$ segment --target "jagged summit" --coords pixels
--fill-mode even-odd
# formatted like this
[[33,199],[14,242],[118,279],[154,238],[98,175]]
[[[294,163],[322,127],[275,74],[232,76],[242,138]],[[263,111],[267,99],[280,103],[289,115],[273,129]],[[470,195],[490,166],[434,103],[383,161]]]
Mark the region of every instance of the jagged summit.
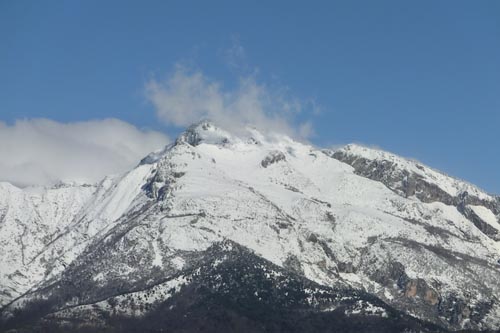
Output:
[[278,146],[285,146],[295,142],[292,138],[284,134],[267,132],[262,132],[254,126],[246,126],[240,125],[233,128],[224,128],[210,120],[203,120],[193,124],[180,134],[173,143],[160,150],[153,152],[141,160],[140,164],[149,164],[157,162],[171,150],[176,146],[183,145],[189,145],[195,147],[201,144],[223,147],[229,150],[234,149],[238,150],[247,146],[261,146],[262,151]]
[[186,143],[195,146],[199,145],[201,143],[217,145],[248,144],[259,144],[263,142],[280,141],[294,141],[285,134],[267,132],[263,132],[254,126],[246,125],[234,125],[228,128],[220,125],[210,120],[203,120],[190,126],[175,140],[176,144]]
[[[227,304],[253,304],[252,309],[266,308],[271,313],[288,313],[291,324],[297,313],[307,313],[333,324],[354,320],[388,325],[396,332],[395,318],[404,318],[406,327],[421,327],[410,316],[432,324],[421,331],[437,331],[432,328],[477,330],[500,328],[500,221],[500,202],[495,198],[418,163],[383,152],[351,145],[333,152],[318,149],[285,136],[268,137],[251,128],[238,132],[225,130],[205,120],[188,128],[175,142],[145,158],[138,166],[124,175],[107,178],[93,187],[61,187],[34,194],[0,185],[0,316],[9,328],[48,323],[57,327],[67,322],[87,322],[103,330],[118,318],[174,318],[188,304],[198,304],[197,309],[221,309],[225,314]],[[235,244],[236,252],[214,251],[218,244]],[[239,315],[249,319],[253,314],[247,306]],[[226,292],[235,290],[236,285],[242,292],[228,298]],[[259,322],[256,327],[268,327],[269,322]],[[279,296],[280,303],[268,303]],[[259,277],[252,281],[247,276]]]
[[212,122],[208,120],[204,120],[200,122],[192,125],[185,130],[176,140],[176,144],[186,143],[194,146],[198,145],[202,141],[209,144],[222,144],[227,143],[232,136],[230,133],[222,129],[217,126]]

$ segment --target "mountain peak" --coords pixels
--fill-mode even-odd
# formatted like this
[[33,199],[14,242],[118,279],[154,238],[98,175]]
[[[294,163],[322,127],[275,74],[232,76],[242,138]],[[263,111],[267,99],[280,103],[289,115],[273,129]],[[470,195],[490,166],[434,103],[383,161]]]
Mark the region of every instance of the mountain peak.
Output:
[[188,145],[196,146],[202,143],[217,145],[229,145],[238,143],[259,144],[264,142],[287,141],[294,141],[286,135],[278,133],[267,132],[263,132],[251,125],[233,125],[223,126],[210,120],[203,120],[190,126],[182,133],[178,137],[175,142],[175,144],[190,144]]
[[228,143],[232,135],[228,132],[215,125],[212,121],[208,120],[203,120],[190,126],[176,139],[176,144],[181,144],[186,143],[195,146],[199,145],[202,142],[214,144],[223,144]]

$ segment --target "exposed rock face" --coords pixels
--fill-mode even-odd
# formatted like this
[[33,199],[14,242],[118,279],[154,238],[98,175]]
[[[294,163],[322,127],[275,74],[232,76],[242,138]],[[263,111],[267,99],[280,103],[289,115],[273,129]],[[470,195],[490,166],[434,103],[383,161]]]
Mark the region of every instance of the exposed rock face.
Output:
[[158,328],[257,331],[330,331],[333,326],[348,332],[369,331],[428,331],[500,329],[500,246],[495,240],[499,200],[470,185],[411,161],[376,151],[347,147],[335,153],[321,151],[283,136],[267,137],[250,128],[245,135],[230,134],[207,121],[190,128],[173,144],[147,157],[134,169],[124,175],[106,179],[91,187],[67,186],[28,192],[7,184],[0,184],[0,309],[3,328],[55,331],[137,331]]
[[266,168],[270,165],[281,161],[285,161],[286,159],[285,154],[279,151],[272,151],[263,159],[261,163],[262,167]]
[[475,212],[470,206],[472,205],[477,206],[483,206],[488,208],[497,215],[498,206],[491,202],[478,200],[477,198],[470,198],[465,191],[460,197],[461,200],[457,206],[458,211],[461,213],[469,220],[480,230],[489,237],[497,241],[500,241],[500,230],[494,227],[486,222],[479,216]]

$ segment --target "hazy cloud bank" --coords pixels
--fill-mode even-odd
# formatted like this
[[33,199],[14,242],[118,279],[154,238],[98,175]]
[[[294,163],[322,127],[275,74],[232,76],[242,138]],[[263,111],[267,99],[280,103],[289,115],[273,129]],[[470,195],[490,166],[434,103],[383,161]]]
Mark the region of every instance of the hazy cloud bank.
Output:
[[143,131],[125,122],[115,119],[109,119],[69,123],[62,123],[44,119],[17,120],[12,126],[0,121],[0,181],[8,181],[18,186],[37,185],[47,185],[59,181],[96,182],[108,175],[126,171],[137,165],[140,159],[152,151],[162,148],[170,140],[167,136],[161,133],[153,131]]

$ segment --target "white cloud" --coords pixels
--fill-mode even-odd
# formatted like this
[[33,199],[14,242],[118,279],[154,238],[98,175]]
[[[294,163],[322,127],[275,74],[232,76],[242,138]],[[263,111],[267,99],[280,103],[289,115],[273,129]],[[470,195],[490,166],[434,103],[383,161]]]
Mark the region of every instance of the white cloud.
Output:
[[233,129],[245,125],[252,125],[263,131],[276,131],[304,138],[304,137],[313,133],[312,124],[307,123],[301,127],[294,125],[294,117],[304,109],[304,103],[297,99],[291,97],[286,89],[273,89],[258,83],[253,75],[240,78],[238,86],[234,89],[226,90],[219,82],[208,79],[201,71],[192,71],[177,65],[173,74],[164,81],[152,79],[146,84],[146,95],[148,99],[155,107],[158,117],[167,124],[182,127],[188,126],[202,119],[210,119],[226,129]]
[[69,123],[61,123],[45,119],[17,120],[12,126],[0,122],[0,181],[7,181],[19,186],[36,185],[47,185],[59,181],[96,182],[107,175],[124,172],[135,166],[145,156],[150,152],[161,148],[168,143],[169,138],[158,132],[140,130],[134,126],[116,119],[110,119]]

